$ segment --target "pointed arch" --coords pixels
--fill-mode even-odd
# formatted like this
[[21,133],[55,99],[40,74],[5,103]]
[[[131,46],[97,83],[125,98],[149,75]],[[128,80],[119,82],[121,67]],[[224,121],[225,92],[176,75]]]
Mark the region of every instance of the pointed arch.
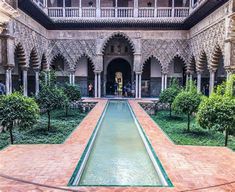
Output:
[[78,58],[76,62],[75,69],[77,68],[79,60],[83,57],[85,57],[91,65],[93,70],[95,69],[95,65],[92,59],[88,54],[84,53],[82,54],[78,57]]
[[32,67],[34,69],[40,69],[40,64],[38,55],[37,51],[35,47],[33,47],[32,51],[31,49],[30,58],[30,67]]
[[50,63],[50,68],[51,68],[57,71],[66,71],[64,70],[69,69],[69,65],[68,62],[62,54],[59,53],[53,57]]
[[207,56],[206,52],[203,50],[202,50],[199,55],[198,62],[197,61],[196,68],[197,72],[202,72],[206,70],[207,68],[208,63]]
[[155,59],[160,65],[162,70],[162,65],[160,61],[156,56],[152,55],[146,59],[145,60],[142,64],[141,69],[143,70],[146,63],[150,61],[151,59]]
[[219,45],[217,44],[216,44],[213,51],[211,58],[211,60],[209,68],[214,69],[212,70],[217,70],[219,66],[220,59],[223,55],[222,51]]
[[129,36],[122,32],[114,32],[113,34],[106,39],[103,43],[101,47],[101,51],[100,52],[104,54],[106,48],[109,42],[113,39],[117,37],[120,37],[126,40],[130,46],[131,48],[132,53],[134,54],[136,52],[135,47],[135,46],[132,40]]
[[28,67],[27,64],[26,59],[26,55],[25,50],[22,44],[20,43],[18,43],[15,48],[15,56],[17,60],[18,64],[18,66],[22,68],[24,67]]
[[194,74],[196,70],[196,61],[194,55],[191,55],[190,60],[189,58],[189,62],[187,66],[187,73],[190,74]]
[[45,71],[49,70],[49,68],[47,58],[46,53],[44,53],[42,54],[41,63],[41,70]]

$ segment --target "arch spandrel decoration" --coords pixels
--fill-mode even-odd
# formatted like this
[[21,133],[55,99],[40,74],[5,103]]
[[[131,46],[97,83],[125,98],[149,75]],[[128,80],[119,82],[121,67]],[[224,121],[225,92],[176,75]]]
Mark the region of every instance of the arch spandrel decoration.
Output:
[[190,50],[188,40],[160,40],[145,39],[147,40],[142,40],[142,63],[147,59],[152,56],[156,57],[160,62],[161,63],[163,72],[166,73],[168,72],[169,65],[173,58],[177,55],[179,55],[187,64],[189,60]]
[[69,64],[69,67],[71,70],[75,68],[76,63],[79,57],[85,54],[86,55],[88,56],[94,61],[96,54],[96,44],[95,40],[51,40],[50,44],[48,49],[49,61],[56,55],[59,53],[60,53],[65,57]]
[[14,30],[14,40],[15,46],[20,43],[22,44],[25,50],[26,57],[26,61],[28,64],[30,55],[32,49],[35,48],[37,51],[38,57],[41,58],[43,53],[47,51],[48,43],[48,39],[46,38],[42,35],[33,30],[27,26],[21,23],[14,20],[13,22]]
[[208,62],[211,62],[212,60],[214,50],[216,45],[218,45],[223,53],[224,53],[224,49],[225,31],[225,20],[223,20],[208,28],[194,36],[190,39],[190,45],[191,53],[195,55],[196,62],[198,62],[200,60],[201,54],[203,51],[206,53]]
[[126,40],[129,44],[132,50],[133,54],[136,53],[136,46],[133,40],[126,34],[122,32],[115,32],[113,33],[103,40],[100,45],[100,49],[98,51],[99,53],[104,54],[104,52],[107,46],[110,41],[111,40],[116,37],[121,37]]
[[58,54],[54,56],[51,60],[49,64],[50,64],[50,68],[52,64],[53,63],[58,59],[62,59],[63,61],[64,67],[63,65],[63,70],[60,71],[69,71],[70,70],[70,66],[68,61],[64,56],[62,53],[58,53]]
[[141,71],[143,71],[145,65],[150,59],[154,59],[160,64],[162,72],[161,70],[162,73],[163,71],[163,67],[159,59],[156,57],[152,55],[144,61],[141,66]]
[[93,69],[95,72],[95,66],[94,62],[90,56],[84,53],[85,54],[80,54],[82,55],[78,56],[78,60],[77,58],[74,68],[75,71],[77,67],[78,67],[80,59],[83,57],[84,57],[90,62]]

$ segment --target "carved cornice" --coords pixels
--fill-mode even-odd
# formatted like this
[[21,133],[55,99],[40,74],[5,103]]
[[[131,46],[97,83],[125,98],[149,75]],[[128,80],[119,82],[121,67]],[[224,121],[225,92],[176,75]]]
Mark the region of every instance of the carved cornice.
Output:
[[5,24],[10,21],[10,19],[14,18],[18,16],[19,16],[19,14],[17,10],[12,7],[7,3],[6,4],[5,0],[0,0],[0,34],[5,28]]

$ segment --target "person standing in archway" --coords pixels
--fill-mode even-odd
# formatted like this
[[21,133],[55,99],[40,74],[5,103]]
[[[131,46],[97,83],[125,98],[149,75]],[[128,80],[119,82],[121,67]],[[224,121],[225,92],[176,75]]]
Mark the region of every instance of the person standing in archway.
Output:
[[90,83],[88,87],[89,95],[89,97],[93,97],[93,85]]

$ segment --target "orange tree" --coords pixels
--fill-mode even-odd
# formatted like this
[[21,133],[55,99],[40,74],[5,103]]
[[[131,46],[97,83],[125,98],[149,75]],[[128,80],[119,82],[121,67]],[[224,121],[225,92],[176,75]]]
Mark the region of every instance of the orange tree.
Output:
[[200,126],[204,128],[217,130],[220,131],[224,131],[225,133],[225,146],[227,146],[228,142],[228,138],[229,134],[234,134],[235,132],[235,100],[234,89],[235,75],[231,75],[228,81],[217,88],[217,90],[208,98],[203,99],[199,107],[199,110],[197,114],[197,120]]
[[13,128],[17,126],[23,129],[24,128],[29,128],[33,126],[37,121],[39,118],[39,108],[36,102],[32,98],[26,97],[21,94],[17,92],[14,93],[10,95],[2,96],[0,99],[0,124],[9,131],[11,144],[13,144],[14,140],[13,135]]

